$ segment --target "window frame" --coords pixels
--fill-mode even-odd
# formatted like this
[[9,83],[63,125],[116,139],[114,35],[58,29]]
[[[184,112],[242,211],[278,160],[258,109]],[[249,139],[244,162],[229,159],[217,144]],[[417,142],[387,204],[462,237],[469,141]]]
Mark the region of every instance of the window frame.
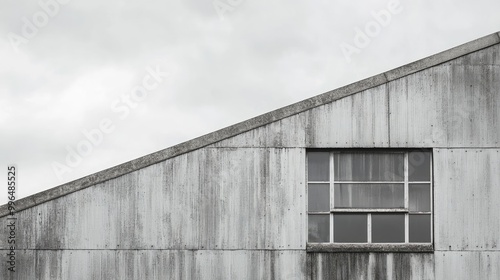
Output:
[[[309,232],[309,215],[329,215],[329,242],[309,242],[309,234],[307,234],[307,247],[315,249],[329,247],[345,249],[352,249],[357,250],[367,248],[367,249],[374,248],[383,251],[388,248],[393,248],[392,251],[398,251],[406,248],[411,251],[429,251],[433,250],[434,236],[434,185],[433,166],[434,154],[432,149],[393,149],[389,148],[383,149],[365,148],[361,149],[346,148],[342,149],[306,149],[306,213],[307,229]],[[404,177],[402,181],[336,181],[335,174],[335,164],[334,155],[337,153],[380,153],[384,154],[393,153],[399,153],[404,155]],[[387,184],[404,184],[404,208],[335,208],[335,184],[342,184],[340,183],[353,184],[372,184],[376,183]],[[337,213],[367,213],[367,237],[366,242],[360,243],[347,243],[334,241],[334,215]],[[404,242],[396,243],[372,243],[372,214],[387,213],[404,214]],[[329,152],[329,181],[309,181],[308,174],[309,152]],[[430,154],[429,169],[430,167],[430,181],[410,181],[409,174],[409,155],[413,152],[424,152]],[[313,211],[309,211],[308,201],[310,184],[329,184],[330,211],[326,212]],[[430,215],[430,242],[410,242],[410,215]],[[429,211],[410,211],[409,190],[410,184],[429,184]]]

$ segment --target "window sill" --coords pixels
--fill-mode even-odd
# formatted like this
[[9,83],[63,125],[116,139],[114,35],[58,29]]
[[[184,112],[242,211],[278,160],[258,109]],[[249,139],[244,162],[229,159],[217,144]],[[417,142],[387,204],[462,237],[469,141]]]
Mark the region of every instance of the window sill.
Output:
[[354,244],[312,243],[307,243],[306,248],[307,252],[410,252],[421,253],[426,252],[430,253],[434,252],[433,244],[426,243],[416,244]]

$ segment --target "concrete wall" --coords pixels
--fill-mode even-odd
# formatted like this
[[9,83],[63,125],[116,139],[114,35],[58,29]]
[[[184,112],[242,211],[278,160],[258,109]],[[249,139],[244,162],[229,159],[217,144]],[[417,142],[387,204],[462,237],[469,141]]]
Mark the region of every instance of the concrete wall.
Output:
[[[305,150],[296,148],[251,148],[245,149],[223,148],[203,148],[145,168],[28,209],[18,213],[19,229],[17,236],[18,248],[26,250],[18,255],[18,267],[24,271],[16,279],[55,279],[147,279],[152,276],[170,279],[257,279],[272,275],[277,278],[288,279],[305,274],[307,227],[305,216],[305,172],[296,172],[305,169]],[[0,239],[0,249],[7,249],[6,239]],[[1,273],[6,274],[6,265],[3,261],[0,265]]]
[[[500,167],[500,46],[495,45],[482,50],[269,124],[191,152],[167,160],[19,212],[18,251],[19,273],[7,274],[4,261],[0,263],[0,279],[261,279],[500,279]],[[305,151],[311,147],[421,147],[434,148],[434,253],[306,253],[307,232]],[[0,239],[0,249],[7,249],[6,240]],[[1,236],[6,236],[6,229],[2,227]],[[5,216],[0,223],[5,224]]]
[[[19,266],[22,270],[10,275],[2,272],[2,279],[135,279],[267,279],[271,277],[275,279],[301,279],[305,275],[304,266],[306,262],[306,251],[291,250],[283,251],[257,250],[128,250],[121,249],[119,250],[26,250],[18,253]],[[3,261],[0,265],[2,271],[7,271]],[[6,251],[0,250],[2,254]]]
[[[309,253],[307,256],[310,269],[310,279],[338,280],[351,279],[362,279],[373,280],[378,279],[383,280],[416,279],[434,279],[434,254],[408,253]],[[440,279],[452,279],[450,278],[437,278]]]

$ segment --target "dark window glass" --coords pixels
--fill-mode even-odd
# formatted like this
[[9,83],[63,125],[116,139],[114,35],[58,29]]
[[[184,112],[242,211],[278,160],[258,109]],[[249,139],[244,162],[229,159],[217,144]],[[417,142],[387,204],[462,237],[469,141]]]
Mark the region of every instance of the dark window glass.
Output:
[[409,210],[413,212],[430,212],[430,184],[409,184]]
[[329,160],[330,156],[329,152],[308,152],[308,181],[329,181]]
[[335,208],[404,208],[404,184],[335,184],[334,189],[334,204]]
[[334,218],[334,241],[341,243],[367,243],[367,214],[335,214],[333,218]]
[[416,151],[408,153],[408,169],[409,181],[430,181],[430,169],[431,153],[429,152]]
[[372,243],[401,243],[405,241],[405,219],[404,214],[372,214]]
[[427,243],[431,242],[431,215],[421,214],[417,214],[413,215],[409,215],[409,242],[418,243]]
[[330,237],[330,231],[329,220],[330,218],[328,214],[324,215],[318,215],[312,214],[308,216],[309,223],[308,230],[308,238],[309,242],[315,242],[319,243],[324,242],[329,242]]
[[330,194],[329,188],[330,188],[329,184],[309,184],[308,193],[308,210],[311,212],[330,212],[330,202],[329,198]]
[[336,153],[334,156],[335,181],[404,181],[404,153]]

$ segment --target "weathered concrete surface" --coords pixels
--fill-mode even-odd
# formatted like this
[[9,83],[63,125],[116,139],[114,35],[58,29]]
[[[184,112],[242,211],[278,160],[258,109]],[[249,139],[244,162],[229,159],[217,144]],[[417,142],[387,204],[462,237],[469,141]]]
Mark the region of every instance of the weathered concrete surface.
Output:
[[392,279],[397,280],[402,280],[413,279],[417,280],[438,279],[455,279],[446,277],[442,278],[434,278],[434,254],[428,253],[310,253],[307,255],[308,267],[308,279],[342,280],[347,279],[386,280]]
[[355,95],[312,109],[307,112],[306,147],[324,148],[339,147],[389,147],[388,102],[388,98],[386,90],[386,84],[369,89]]
[[435,273],[436,279],[452,279],[456,280],[485,279],[492,280],[499,279],[500,275],[500,251],[485,251],[481,252],[475,251],[442,251],[435,253]]
[[[173,279],[205,279],[209,280],[216,279],[278,279],[297,280],[306,278],[306,253],[302,251],[286,250],[280,251],[252,250],[241,251],[203,250],[198,251],[184,250],[31,250],[20,253],[19,271],[1,279],[23,280],[30,279],[50,280],[57,279],[110,279]],[[6,269],[3,260],[0,264],[3,276]],[[3,255],[6,251],[0,251]]]
[[32,250],[16,250],[15,253],[16,263],[15,272],[8,271],[9,264],[7,262],[6,255],[11,251],[4,250],[0,250],[1,259],[0,264],[0,279],[4,280],[12,280],[37,279],[36,266],[37,263],[36,252]]
[[[214,249],[304,249],[307,237],[307,226],[305,218],[305,172],[296,172],[305,170],[305,151],[298,149],[251,148],[247,149],[204,148],[142,169],[18,213],[19,229],[17,236],[19,248],[28,249]],[[0,241],[0,248],[5,249],[8,245],[3,237]],[[7,236],[7,227],[1,227],[0,236]],[[0,221],[1,225],[6,224],[4,216]]]
[[[496,63],[500,54],[500,49],[496,46],[476,52],[469,58],[465,58],[447,65],[442,65],[425,70],[388,83],[390,107],[390,139],[392,147],[498,147],[500,142],[500,65],[490,64]],[[479,57],[492,59],[484,65],[464,65],[458,64],[473,60]]]
[[279,147],[283,148],[290,147],[305,147],[306,135],[306,120],[308,112],[303,112],[252,130],[213,144],[207,147],[275,147],[275,148]]
[[434,205],[435,213],[434,218],[435,246],[436,250],[445,250],[500,251],[500,149],[436,149],[434,153],[434,182]]

